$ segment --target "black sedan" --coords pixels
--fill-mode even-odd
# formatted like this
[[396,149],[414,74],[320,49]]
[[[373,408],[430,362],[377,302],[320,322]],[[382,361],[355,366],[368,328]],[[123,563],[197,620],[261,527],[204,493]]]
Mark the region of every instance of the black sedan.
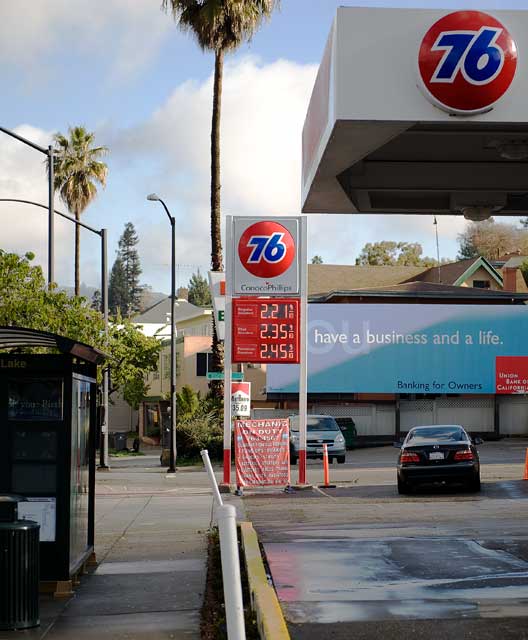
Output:
[[398,493],[407,494],[415,485],[429,483],[448,483],[455,482],[464,484],[472,491],[478,492],[480,488],[480,466],[478,453],[475,444],[481,444],[482,440],[477,437],[472,440],[461,425],[436,425],[434,426],[419,426],[411,429],[402,444],[396,442],[394,446],[401,447],[398,460],[397,473]]

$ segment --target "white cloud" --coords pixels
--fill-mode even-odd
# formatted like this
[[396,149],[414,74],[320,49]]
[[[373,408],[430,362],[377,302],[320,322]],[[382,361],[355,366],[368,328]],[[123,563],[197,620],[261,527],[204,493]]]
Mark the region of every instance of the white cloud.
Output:
[[[0,138],[0,199],[21,199],[38,203],[48,206],[48,182],[46,166],[46,156],[14,139],[2,134]],[[32,251],[35,255],[34,264],[41,264],[47,278],[48,244],[48,211],[33,205],[9,202],[0,202],[0,221],[2,232],[0,236],[0,249],[21,254]],[[61,284],[73,284],[73,258],[74,224],[55,215],[55,275]],[[99,263],[90,257],[99,253],[98,237],[85,231],[81,237],[81,252],[85,259],[81,272],[84,280],[97,283],[99,276]],[[50,133],[25,124],[15,129],[15,133],[45,148],[53,138]],[[56,196],[54,209],[68,213],[60,199]]]
[[[71,58],[76,52],[91,56],[92,61],[102,56],[111,76],[127,76],[144,68],[157,53],[163,40],[174,27],[172,19],[160,10],[160,3],[150,0],[94,0],[87,2],[83,0],[31,0],[30,6],[17,0],[3,0],[0,4],[0,58],[3,62],[23,68],[33,80],[37,79],[30,71],[41,61],[41,57],[54,53],[62,53],[61,72],[66,68],[65,58]],[[49,72],[38,64],[42,72]]]
[[[303,121],[316,71],[314,65],[301,65],[282,60],[263,65],[254,57],[246,57],[226,65],[223,86],[221,148],[222,212],[236,215],[273,215],[298,214],[300,210],[300,144]],[[202,83],[187,82],[177,87],[167,101],[141,126],[121,132],[109,143],[113,150],[112,156],[123,169],[133,170],[133,153],[140,148],[147,156],[147,165],[156,164],[149,174],[149,186],[138,186],[138,198],[145,197],[139,192],[155,191],[169,203],[178,220],[177,262],[208,265],[210,258],[209,224],[210,154],[210,136],[212,101],[212,76]],[[158,255],[169,250],[168,227],[156,224],[153,228],[151,214],[146,214],[149,223],[139,223],[142,259],[146,273],[147,258],[155,261]]]

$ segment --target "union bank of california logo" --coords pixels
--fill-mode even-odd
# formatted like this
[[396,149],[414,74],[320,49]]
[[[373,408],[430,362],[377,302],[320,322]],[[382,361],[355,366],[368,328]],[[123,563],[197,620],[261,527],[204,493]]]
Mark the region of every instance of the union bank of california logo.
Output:
[[510,32],[500,21],[486,13],[475,11],[458,11],[445,16],[432,25],[422,40],[418,56],[418,68],[421,87],[427,98],[438,107],[451,113],[471,115],[488,111],[506,93],[514,78],[517,66],[517,46]]

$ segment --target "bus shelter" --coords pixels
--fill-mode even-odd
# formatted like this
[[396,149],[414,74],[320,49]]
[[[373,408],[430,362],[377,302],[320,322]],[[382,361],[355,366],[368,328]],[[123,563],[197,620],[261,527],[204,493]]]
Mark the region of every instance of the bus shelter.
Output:
[[[40,583],[50,583],[56,595],[71,593],[72,579],[94,553],[95,462],[97,407],[97,366],[105,360],[105,355],[93,347],[50,333],[14,327],[0,327],[0,419],[2,443],[0,450],[0,493],[16,494],[26,499],[19,506],[19,517],[36,521],[40,524]],[[33,347],[52,349],[55,353],[26,353]]]

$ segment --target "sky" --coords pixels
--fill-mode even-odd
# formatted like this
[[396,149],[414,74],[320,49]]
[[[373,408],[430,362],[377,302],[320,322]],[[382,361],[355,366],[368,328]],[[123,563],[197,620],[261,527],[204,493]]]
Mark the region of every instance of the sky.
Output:
[[[160,204],[146,200],[146,195],[155,191],[167,204],[177,224],[176,256],[178,286],[185,286],[194,270],[208,270],[210,249],[209,230],[209,143],[212,94],[213,55],[202,52],[189,34],[182,33],[156,0],[32,0],[30,6],[18,0],[0,1],[0,70],[3,90],[0,105],[0,125],[47,148],[56,132],[66,133],[69,126],[82,125],[95,133],[97,143],[108,147],[108,183],[83,215],[83,221],[96,228],[108,228],[110,267],[114,260],[118,241],[126,223],[132,221],[138,233],[143,282],[158,291],[170,291],[170,225]],[[347,3],[342,0],[282,0],[282,7],[251,41],[226,59],[222,114],[222,212],[234,215],[298,215],[300,210],[301,132],[314,80],[336,7]],[[310,215],[308,257],[318,254],[328,264],[353,264],[365,243],[385,240],[421,242],[425,255],[437,255],[431,216],[364,216]],[[19,198],[47,204],[47,181],[44,155],[0,133],[0,198]],[[21,254],[31,250],[47,272],[47,212],[34,206],[0,202],[1,249]],[[56,280],[63,286],[73,285],[73,225],[59,218],[56,222]],[[83,230],[81,244],[81,281],[97,287],[101,278],[99,237]],[[438,226],[441,257],[455,258],[458,248],[457,237],[466,224],[460,217],[441,217]],[[364,2],[353,5],[457,8],[460,4],[446,0],[411,2]],[[487,9],[528,8],[528,0],[484,1],[465,1],[464,7]],[[64,204],[57,199],[55,208],[67,212]]]

